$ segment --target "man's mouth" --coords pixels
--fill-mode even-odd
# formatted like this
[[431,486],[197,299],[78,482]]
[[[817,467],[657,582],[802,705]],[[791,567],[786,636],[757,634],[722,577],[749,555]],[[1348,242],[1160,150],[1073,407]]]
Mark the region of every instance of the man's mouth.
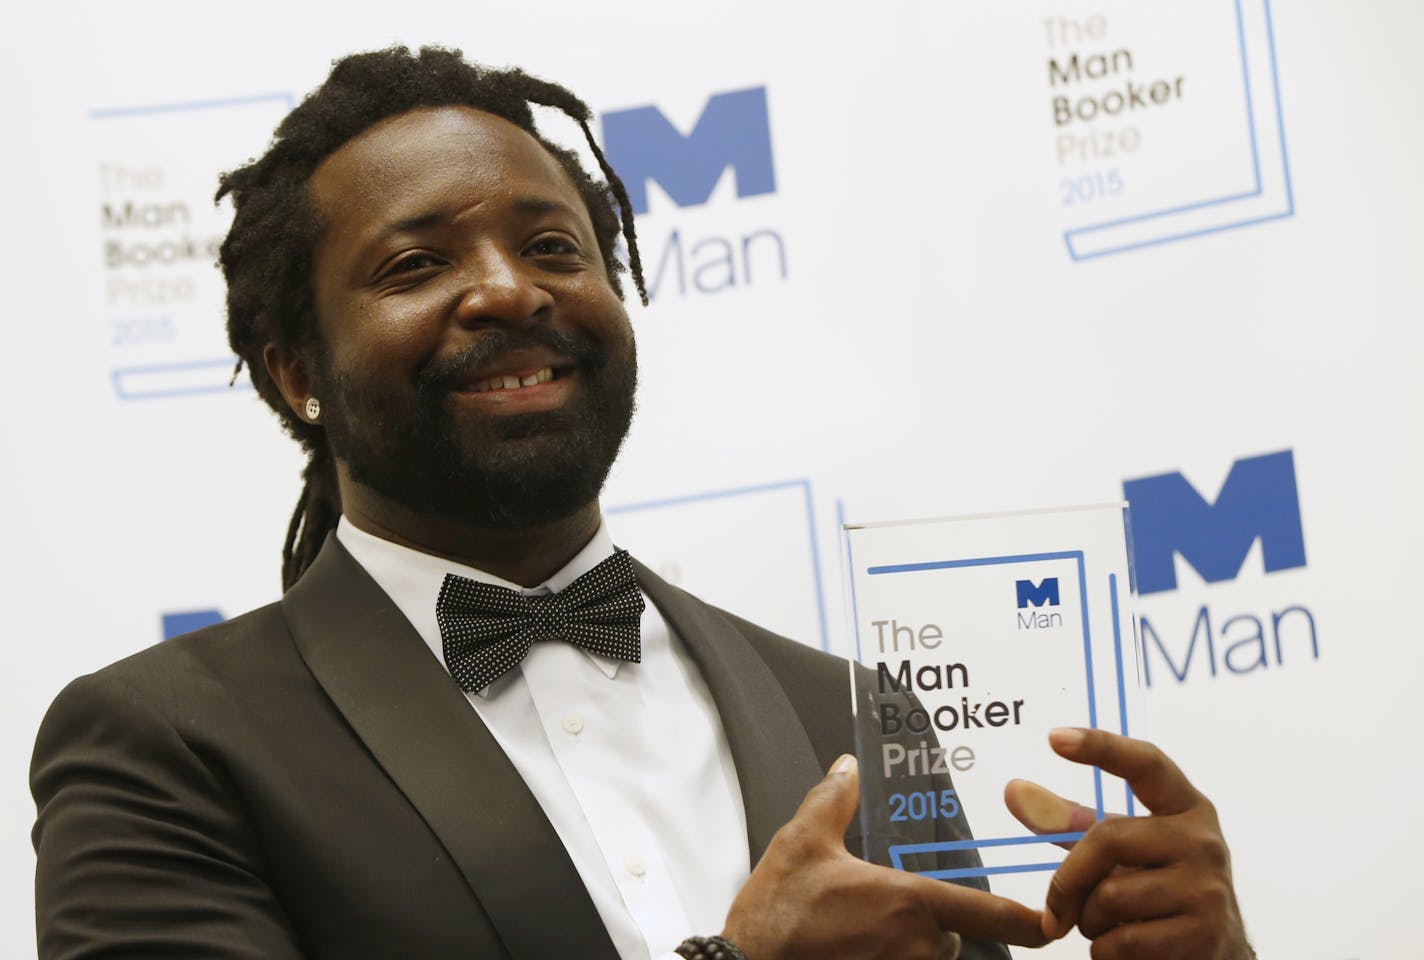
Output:
[[532,371],[519,372],[492,376],[472,383],[467,389],[471,392],[480,393],[495,390],[513,390],[540,385],[556,378],[555,368],[545,366]]

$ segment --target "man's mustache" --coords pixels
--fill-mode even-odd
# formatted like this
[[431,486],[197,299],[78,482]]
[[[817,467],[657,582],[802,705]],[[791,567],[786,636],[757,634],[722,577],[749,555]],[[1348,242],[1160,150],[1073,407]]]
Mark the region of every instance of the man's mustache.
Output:
[[522,349],[540,349],[552,352],[584,369],[590,369],[602,363],[605,358],[602,350],[593,338],[580,332],[564,334],[546,326],[533,326],[517,331],[495,330],[484,334],[477,340],[462,347],[456,352],[433,358],[417,373],[416,382],[421,391],[448,389],[469,381],[472,372],[511,351]]

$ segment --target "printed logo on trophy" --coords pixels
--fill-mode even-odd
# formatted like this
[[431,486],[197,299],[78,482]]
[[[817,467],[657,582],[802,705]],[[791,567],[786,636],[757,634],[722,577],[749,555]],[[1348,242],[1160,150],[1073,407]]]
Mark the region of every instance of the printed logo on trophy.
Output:
[[1047,577],[1036,583],[1030,579],[1019,579],[1015,583],[1018,629],[1022,630],[1058,627],[1063,625],[1063,618],[1060,612],[1040,608],[1060,606],[1060,596],[1059,581],[1057,577]]
[[1044,578],[1040,583],[1035,584],[1032,580],[1022,579],[1016,581],[1017,607],[1023,609],[1030,606],[1041,607],[1045,605],[1054,606],[1060,606],[1059,584],[1058,577]]

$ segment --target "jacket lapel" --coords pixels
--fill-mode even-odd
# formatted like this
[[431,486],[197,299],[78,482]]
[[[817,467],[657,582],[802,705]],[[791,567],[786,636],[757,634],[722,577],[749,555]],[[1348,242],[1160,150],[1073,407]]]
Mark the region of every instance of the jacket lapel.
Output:
[[737,772],[745,808],[751,864],[756,865],[775,832],[795,814],[809,786],[821,778],[822,772],[803,725],[777,679],[744,635],[720,612],[665,581],[635,559],[634,565],[639,583],[675,631],[701,671],[716,704]]
[[619,960],[610,938],[563,845],[521,777],[460,691],[395,605],[333,536],[308,570],[282,601],[297,647],[312,673],[359,737],[440,840],[471,887],[511,955],[516,958],[575,956]]

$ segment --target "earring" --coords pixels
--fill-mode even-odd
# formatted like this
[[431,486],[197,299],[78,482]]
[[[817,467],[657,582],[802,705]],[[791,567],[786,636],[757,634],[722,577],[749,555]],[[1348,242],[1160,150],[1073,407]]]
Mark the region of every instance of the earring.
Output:
[[305,403],[305,413],[308,419],[315,422],[319,417],[321,412],[321,405],[319,400],[315,397],[309,397]]

